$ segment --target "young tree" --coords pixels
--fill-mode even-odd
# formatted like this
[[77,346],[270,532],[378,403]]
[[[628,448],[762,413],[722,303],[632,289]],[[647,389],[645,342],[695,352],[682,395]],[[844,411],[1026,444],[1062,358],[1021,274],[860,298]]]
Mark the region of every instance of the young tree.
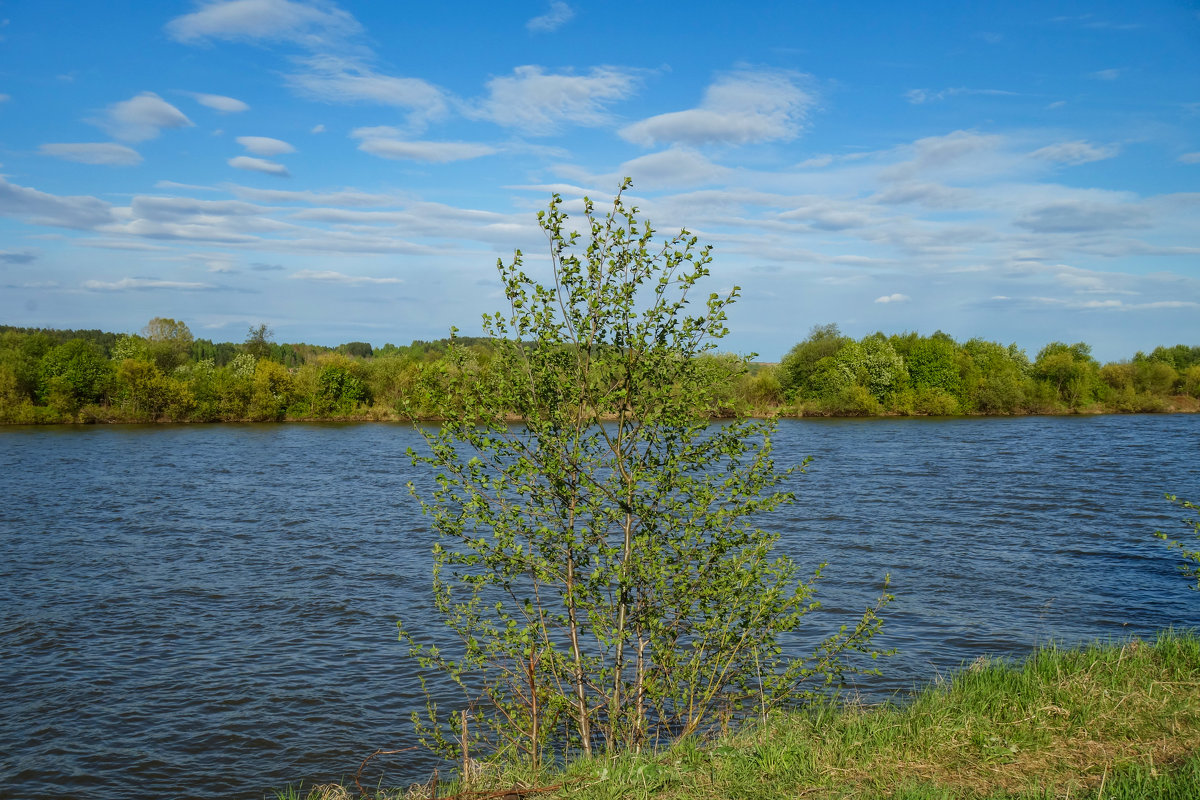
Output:
[[524,273],[521,253],[498,265],[509,309],[485,317],[485,331],[495,340],[485,369],[466,348],[451,343],[444,380],[456,407],[437,432],[427,431],[428,455],[410,455],[438,472],[422,502],[438,538],[433,550],[433,593],[437,611],[461,644],[456,655],[421,640],[421,631],[401,625],[401,635],[426,669],[438,669],[463,692],[463,701],[449,718],[431,701],[427,722],[413,716],[426,742],[453,758],[469,746],[528,760],[532,767],[576,751],[632,749],[702,730],[754,707],[763,710],[840,678],[850,651],[870,652],[869,641],[878,628],[877,606],[824,642],[811,658],[793,658],[784,651],[785,640],[812,607],[815,575],[805,580],[794,561],[774,551],[778,536],[755,526],[762,515],[793,499],[783,484],[792,471],[774,465],[771,438],[775,423],[740,420],[716,426],[696,415],[713,401],[714,388],[699,357],[726,334],[726,311],[738,290],[692,302],[699,283],[709,272],[710,250],[685,231],[660,243],[619,192],[609,213],[600,217],[585,198],[585,233],[569,232],[561,198],[556,195],[538,220],[549,241],[554,283],[542,285]]

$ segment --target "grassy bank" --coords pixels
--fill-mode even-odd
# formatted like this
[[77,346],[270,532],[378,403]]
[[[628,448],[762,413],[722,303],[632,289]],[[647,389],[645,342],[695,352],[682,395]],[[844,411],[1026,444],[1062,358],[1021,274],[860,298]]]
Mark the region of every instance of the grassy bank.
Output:
[[[1042,648],[1021,664],[981,659],[901,702],[880,706],[832,704],[777,715],[712,741],[685,741],[654,754],[575,762],[562,772],[531,775],[511,766],[485,765],[468,785],[441,783],[436,796],[484,797],[659,798],[908,798],[1200,798],[1200,639],[1193,633],[1164,633],[1151,643],[1139,640],[1074,649]],[[279,793],[280,798],[331,798],[356,796],[357,791],[328,786]],[[379,793],[381,798],[431,797],[434,785]]]

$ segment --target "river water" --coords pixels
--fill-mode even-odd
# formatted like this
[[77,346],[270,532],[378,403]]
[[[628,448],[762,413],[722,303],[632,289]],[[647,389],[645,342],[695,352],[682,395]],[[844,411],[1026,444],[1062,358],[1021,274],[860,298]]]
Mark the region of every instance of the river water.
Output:
[[[408,715],[423,706],[413,666],[396,640],[395,620],[435,633],[428,596],[429,528],[404,486],[423,477],[404,453],[421,438],[404,425],[253,425],[0,428],[0,797],[116,799],[131,797],[261,798],[291,782],[349,780],[366,754],[413,745]],[[1147,635],[1165,627],[1200,625],[1200,593],[1190,591],[1154,531],[1186,533],[1164,492],[1200,498],[1200,415],[783,421],[776,438],[778,462],[815,461],[793,481],[798,501],[764,521],[783,533],[782,548],[806,566],[829,562],[819,595],[825,606],[812,617],[814,635],[847,621],[877,594],[886,573],[895,594],[879,644],[899,651],[881,663],[882,677],[860,679],[853,690],[875,701],[909,689],[980,655],[1022,656],[1038,643]],[[427,778],[435,762],[412,752],[371,763],[369,780],[398,786]]]

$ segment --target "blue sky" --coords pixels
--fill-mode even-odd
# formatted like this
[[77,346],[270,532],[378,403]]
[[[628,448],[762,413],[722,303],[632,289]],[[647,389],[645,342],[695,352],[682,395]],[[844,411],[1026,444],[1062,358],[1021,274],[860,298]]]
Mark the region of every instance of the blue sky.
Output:
[[1200,3],[721,3],[461,2],[450,4],[308,0],[168,0],[107,2],[0,1],[0,324],[136,331],[155,315],[183,319],[197,336],[241,342],[249,325],[268,323],[279,341],[402,343],[479,330],[480,315],[502,307],[494,263],[521,247],[530,273],[545,275],[550,265],[534,215],[556,190],[577,210],[585,193],[602,204],[628,174],[634,199],[660,231],[686,226],[716,248],[710,289],[742,288],[725,348],[775,361],[815,324],[835,322],[848,334],[943,330],[961,340],[977,336],[1036,349],[1051,340],[1088,341],[1102,360],[1117,360],[1160,344],[1200,344]]

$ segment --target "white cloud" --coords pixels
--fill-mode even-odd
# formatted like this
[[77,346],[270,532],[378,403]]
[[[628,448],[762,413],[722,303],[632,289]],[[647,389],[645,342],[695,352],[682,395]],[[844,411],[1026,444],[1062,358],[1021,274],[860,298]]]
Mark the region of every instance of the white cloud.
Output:
[[637,75],[632,71],[609,67],[594,67],[586,76],[569,73],[547,74],[536,64],[516,67],[511,76],[497,77],[488,81],[489,96],[475,105],[464,108],[464,114],[470,118],[486,119],[503,126],[517,128],[530,135],[548,135],[556,132],[562,124],[593,126],[605,124],[609,121],[608,106],[629,96],[638,83]]
[[566,3],[561,0],[553,0],[545,14],[530,19],[525,25],[528,30],[535,33],[550,32],[556,30],[574,17],[574,10]]
[[1037,233],[1078,233],[1111,231],[1115,229],[1144,228],[1150,226],[1147,210],[1133,203],[1121,203],[1099,200],[1065,198],[1044,204],[1031,209],[1013,222],[1017,227]]
[[311,205],[331,205],[355,207],[374,207],[394,205],[399,199],[393,195],[363,192],[352,189],[328,192],[262,189],[234,184],[229,184],[225,187],[235,195],[243,199],[266,203],[303,203]]
[[305,269],[292,274],[288,279],[293,279],[329,283],[335,283],[354,286],[369,284],[401,284],[404,280],[397,278],[377,278],[362,276],[353,276],[335,271],[317,271]]
[[349,104],[364,102],[410,109],[409,125],[422,126],[431,120],[445,116],[447,109],[445,95],[441,89],[421,79],[400,77],[382,74],[355,60],[329,55],[318,55],[296,60],[303,70],[285,76],[286,83],[303,95],[323,102]]
[[153,92],[144,92],[132,98],[113,104],[107,108],[103,117],[88,121],[108,132],[115,138],[125,141],[136,142],[154,138],[158,136],[163,128],[175,128],[192,127],[193,123],[180,111]]
[[1186,164],[1195,164],[1200,163],[1200,152],[1193,152],[1189,153],[1186,153],[1178,157],[1178,162]]
[[214,273],[235,273],[239,272],[234,261],[226,259],[206,259],[204,262],[208,271]]
[[324,124],[316,124],[310,131],[311,134],[319,134],[325,132],[326,128]]
[[236,138],[237,143],[241,145],[250,153],[263,156],[275,156],[295,152],[295,148],[291,144],[275,138],[254,136],[241,136]]
[[596,175],[569,165],[559,165],[553,168],[556,173],[570,180],[602,187],[617,186],[622,178],[628,176],[633,178],[635,187],[641,191],[658,191],[668,188],[691,187],[710,184],[729,176],[732,171],[713,162],[694,149],[682,147],[674,147],[667,150],[638,157],[622,163],[613,173]]
[[227,163],[234,168],[250,171],[254,171],[284,177],[291,175],[284,165],[264,159],[245,156],[240,156],[229,159]]
[[892,294],[879,297],[874,300],[875,303],[882,304],[907,302],[911,299],[909,296],[899,293],[894,293]]
[[293,2],[289,0],[204,0],[195,12],[171,20],[166,26],[167,31],[176,41],[191,42],[207,39],[288,41],[314,48],[330,44],[361,32],[361,27],[353,16],[328,2]]
[[1111,158],[1118,154],[1118,148],[1111,146],[1105,147],[1093,145],[1083,140],[1060,143],[1044,147],[1031,153],[1031,157],[1053,162],[1074,165],[1082,164]]
[[201,104],[222,113],[238,113],[248,111],[250,106],[244,102],[231,97],[219,95],[199,93],[193,93],[192,96]]
[[76,229],[90,229],[112,221],[114,217],[111,206],[92,196],[58,196],[10,183],[0,175],[0,215],[26,219],[34,223]]
[[677,186],[706,184],[728,175],[729,170],[713,162],[694,150],[686,148],[672,148],[668,150],[636,158],[622,164],[618,171],[623,175],[633,176],[635,180],[640,180],[660,186],[665,185]]
[[205,191],[212,192],[221,190],[214,187],[194,184],[188,184],[167,180],[159,180],[154,184],[155,188],[183,189],[189,191]]
[[823,155],[807,159],[795,165],[797,169],[815,169],[829,166],[834,160],[831,155]]
[[1019,160],[1017,156],[1006,151],[1008,143],[1003,136],[960,130],[941,136],[926,137],[894,151],[910,157],[884,169],[880,174],[887,181],[901,181],[927,177],[932,174],[940,174],[944,177],[952,176],[960,179],[986,177],[1009,173]]
[[1019,93],[1011,91],[994,89],[972,89],[964,87],[952,87],[941,90],[921,89],[912,89],[905,92],[904,96],[911,104],[918,105],[930,102],[940,101],[950,97],[962,95],[1001,96],[1018,96]]
[[1090,73],[1091,77],[1101,80],[1110,81],[1114,81],[1120,77],[1122,70],[1120,69],[1106,69]]
[[132,278],[128,277],[117,281],[109,282],[94,280],[85,281],[82,285],[85,289],[96,291],[156,290],[179,290],[188,291],[209,290],[217,288],[215,285],[206,283],[163,280],[151,278]]
[[[472,159],[497,153],[495,148],[482,144],[463,142],[411,141],[382,137],[368,133],[360,136],[357,130],[353,136],[363,139],[358,149],[383,158],[413,160],[434,163],[445,163],[455,161]],[[368,132],[374,129],[361,129]]]
[[622,128],[619,135],[628,141],[645,146],[661,142],[697,145],[717,143],[738,145],[795,138],[800,132],[809,110],[815,103],[814,96],[799,86],[803,76],[788,72],[762,72],[740,71],[721,77],[706,90],[704,99],[698,108],[655,116]]
[[11,96],[7,94],[0,93],[0,103],[7,102],[11,100]]
[[45,155],[79,163],[99,165],[122,166],[132,166],[141,162],[142,158],[138,152],[123,145],[112,143],[49,143],[39,146],[39,152]]
[[31,263],[38,258],[37,254],[29,251],[23,252],[17,252],[0,250],[0,263],[22,265]]
[[130,213],[139,218],[161,221],[173,221],[191,218],[201,218],[211,220],[223,217],[228,218],[237,217],[248,218],[261,214],[265,209],[249,203],[225,200],[201,200],[184,197],[171,197],[138,195],[131,200]]

